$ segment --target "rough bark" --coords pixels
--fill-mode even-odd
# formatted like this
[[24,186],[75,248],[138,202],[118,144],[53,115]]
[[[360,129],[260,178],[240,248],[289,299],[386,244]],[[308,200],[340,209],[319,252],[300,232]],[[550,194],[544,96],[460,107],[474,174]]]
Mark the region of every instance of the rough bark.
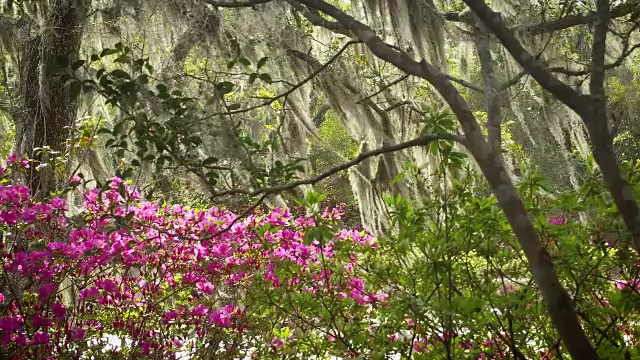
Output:
[[[67,86],[52,74],[56,60],[63,57],[72,62],[78,59],[82,36],[82,27],[91,0],[55,0],[50,2],[44,25],[38,35],[30,37],[20,44],[19,84],[18,91],[21,102],[19,111],[14,117],[16,124],[16,151],[39,161],[48,162],[50,158],[37,153],[34,149],[49,146],[51,150],[63,153],[76,117],[77,102],[69,97]],[[33,166],[27,180],[35,197],[45,197],[57,186],[55,172],[50,166],[37,171]]]
[[541,241],[511,180],[499,155],[492,150],[482,134],[480,127],[467,103],[448,78],[434,66],[424,61],[418,63],[405,53],[386,44],[376,35],[372,29],[331,5],[321,0],[296,0],[300,3],[331,16],[350,30],[365,44],[375,56],[394,65],[407,73],[425,79],[434,86],[458,118],[466,139],[465,144],[477,162],[488,181],[516,236],[527,258],[534,279],[541,292],[553,323],[572,357],[578,359],[595,359],[599,358],[582,329],[570,297],[560,282],[551,259]]

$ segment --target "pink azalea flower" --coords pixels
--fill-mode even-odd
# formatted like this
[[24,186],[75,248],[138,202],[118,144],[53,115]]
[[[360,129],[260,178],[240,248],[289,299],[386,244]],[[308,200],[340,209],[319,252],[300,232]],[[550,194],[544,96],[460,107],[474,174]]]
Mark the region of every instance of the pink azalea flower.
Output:
[[73,328],[71,332],[72,336],[72,340],[77,341],[83,340],[86,332],[84,329],[80,328]]
[[271,347],[275,350],[279,349],[280,348],[284,345],[284,341],[282,339],[275,337],[277,338],[272,339],[271,343]]
[[51,309],[56,319],[56,320],[61,321],[66,317],[66,308],[60,302],[56,302],[52,305]]
[[49,343],[50,339],[50,335],[48,333],[40,331],[39,331],[34,334],[34,340],[37,344],[41,344],[41,345]]
[[48,283],[48,284],[43,285],[39,288],[38,293],[38,299],[41,303],[47,300],[57,287],[56,284],[52,283]]

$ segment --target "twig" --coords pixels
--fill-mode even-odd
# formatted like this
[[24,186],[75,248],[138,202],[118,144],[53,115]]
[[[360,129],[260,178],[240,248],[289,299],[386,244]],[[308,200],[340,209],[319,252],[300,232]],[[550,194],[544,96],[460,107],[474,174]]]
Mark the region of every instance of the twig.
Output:
[[371,98],[381,93],[385,90],[403,81],[409,77],[409,74],[405,74],[407,75],[404,75],[398,79],[388,84],[383,86],[381,89],[374,93],[364,98],[357,101],[356,104],[359,104],[366,100]]
[[484,93],[482,89],[462,79],[457,78],[450,75],[446,75],[446,78],[452,81],[468,88],[477,92],[482,93]]

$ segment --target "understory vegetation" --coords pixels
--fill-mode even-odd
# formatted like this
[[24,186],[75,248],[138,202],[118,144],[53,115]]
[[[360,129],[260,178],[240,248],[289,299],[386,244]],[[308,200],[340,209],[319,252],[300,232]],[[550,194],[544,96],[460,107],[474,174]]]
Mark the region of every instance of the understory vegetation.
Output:
[[431,0],[123,0],[0,0],[0,358],[5,359],[570,359],[640,359],[640,126],[640,0],[536,1]]

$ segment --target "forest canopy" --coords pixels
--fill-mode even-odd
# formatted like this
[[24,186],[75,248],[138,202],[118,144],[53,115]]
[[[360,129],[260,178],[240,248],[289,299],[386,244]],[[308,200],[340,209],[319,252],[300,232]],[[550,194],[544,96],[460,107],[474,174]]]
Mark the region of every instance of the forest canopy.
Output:
[[640,187],[640,0],[573,0],[353,0],[2,0],[0,10],[0,219],[0,357],[13,359],[248,358],[475,359],[640,359],[640,213],[637,206]]

